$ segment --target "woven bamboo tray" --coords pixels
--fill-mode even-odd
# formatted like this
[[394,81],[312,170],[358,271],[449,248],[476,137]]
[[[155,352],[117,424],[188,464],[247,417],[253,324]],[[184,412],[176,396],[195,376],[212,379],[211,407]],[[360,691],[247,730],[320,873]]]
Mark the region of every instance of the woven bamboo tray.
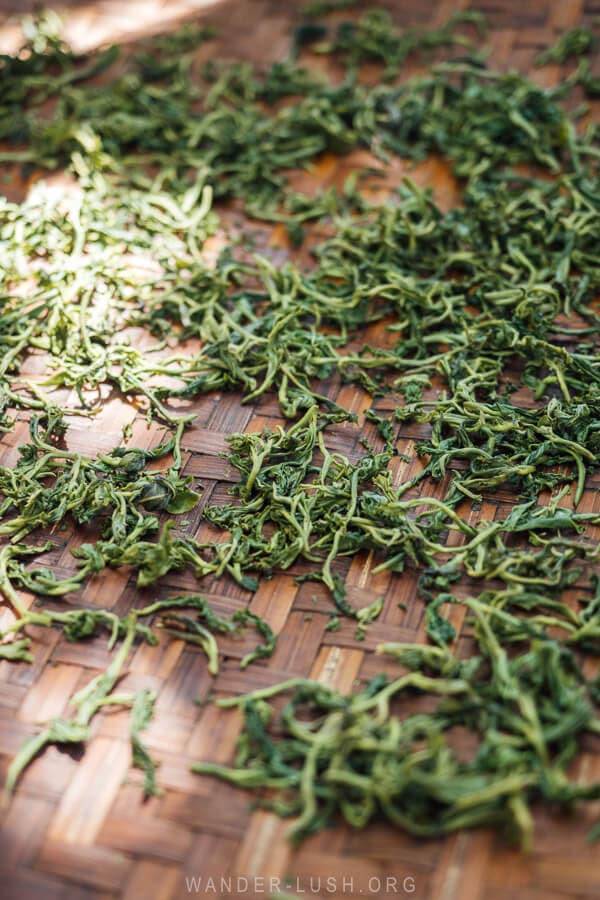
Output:
[[[387,666],[372,650],[382,641],[424,641],[423,604],[415,598],[415,576],[370,575],[370,559],[365,556],[340,569],[355,606],[386,594],[385,610],[362,642],[354,640],[354,623],[345,621],[335,633],[325,631],[332,603],[318,586],[294,584],[295,570],[261,584],[249,608],[267,619],[280,638],[274,656],[241,672],[238,663],[247,648],[244,643],[222,644],[227,655],[215,680],[208,675],[204,654],[178,641],[163,641],[159,647],[139,646],[132,654],[122,688],[129,691],[148,687],[158,692],[156,718],[146,736],[149,749],[160,762],[159,779],[164,795],[143,803],[140,773],[130,768],[127,713],[98,714],[85,752],[75,755],[50,748],[28,769],[4,818],[0,841],[0,897],[6,900],[178,900],[187,896],[264,898],[280,889],[299,897],[414,897],[420,900],[581,900],[600,896],[599,851],[585,844],[585,832],[599,810],[589,809],[570,820],[537,813],[536,846],[529,855],[520,855],[487,830],[460,834],[444,840],[417,841],[381,824],[356,833],[343,826],[320,834],[293,852],[286,840],[286,825],[269,812],[249,810],[247,795],[224,784],[188,772],[195,760],[230,761],[241,722],[239,715],[194,702],[211,694],[242,692],[294,676],[317,678],[344,691]],[[156,2],[133,0],[119,3],[68,4],[67,33],[81,49],[106,40],[134,40],[141,33],[164,30],[188,15],[219,26],[219,37],[200,52],[263,64],[284,55],[302,3],[250,0]],[[105,639],[72,645],[52,630],[32,629],[34,665],[0,664],[0,777],[19,746],[44,720],[63,714],[72,694],[104,666],[108,658]],[[192,406],[198,417],[185,436],[186,471],[204,483],[201,505],[224,500],[236,474],[221,456],[227,433],[283,424],[274,400],[243,406],[235,393],[201,398]],[[600,10],[600,4],[578,0],[483,0],[475,5],[491,19],[494,66],[529,71],[535,53],[563,28],[590,21]],[[112,398],[99,418],[69,430],[70,447],[92,455],[119,443],[123,424],[133,421],[133,444],[146,447],[158,443],[161,429],[151,428],[120,398]],[[124,571],[109,571],[87,585],[76,602],[107,607],[122,615],[135,603],[158,592],[139,592]],[[440,25],[453,11],[470,5],[457,0],[399,0],[376,4],[390,9],[401,25]],[[294,178],[300,189],[342,184],[352,168],[370,161],[363,152],[341,159],[323,158],[314,172]],[[447,209],[456,198],[456,187],[441,161],[429,161],[409,173],[418,183],[432,186],[437,203]],[[221,581],[201,585],[219,612],[228,613],[245,606],[251,596],[232,583]],[[323,390],[360,416],[363,437],[375,437],[362,415],[371,401],[359,388],[330,383]],[[259,248],[281,262],[288,254],[283,233],[252,224]],[[63,576],[73,570],[76,534],[61,533],[50,563]],[[360,430],[344,424],[333,431],[336,447],[354,459],[360,454]],[[0,463],[14,463],[17,445],[28,439],[24,422],[0,441]],[[577,778],[600,778],[600,755],[591,742],[578,763]],[[473,516],[506,516],[512,496],[498,492]],[[159,594],[199,587],[193,576],[176,574],[162,580]],[[579,510],[600,512],[599,484],[590,484]],[[532,71],[535,79],[549,85],[561,79],[558,67]],[[419,430],[407,428],[399,449],[410,455]],[[421,464],[398,462],[398,478],[410,478]],[[0,2],[0,13],[26,12],[27,3]],[[407,169],[398,160],[390,167],[389,184],[393,186]],[[371,344],[389,340],[379,325],[365,336]],[[27,189],[15,174],[8,191],[17,198]],[[15,30],[7,23],[0,40],[9,42]],[[196,512],[195,529],[207,533]]]

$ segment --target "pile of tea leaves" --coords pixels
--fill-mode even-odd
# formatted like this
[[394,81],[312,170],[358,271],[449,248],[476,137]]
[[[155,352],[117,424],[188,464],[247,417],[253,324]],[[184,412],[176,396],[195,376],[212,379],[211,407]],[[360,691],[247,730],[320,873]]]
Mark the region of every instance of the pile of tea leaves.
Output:
[[[188,570],[197,580],[230,578],[252,593],[264,579],[293,568],[299,580],[320,582],[331,596],[331,629],[348,616],[360,641],[386,604],[379,595],[357,609],[343,584],[349,559],[367,554],[374,572],[417,570],[428,645],[385,643],[379,651],[396,659],[398,678],[378,677],[349,697],[316,682],[298,679],[220,704],[243,706],[246,721],[233,767],[200,763],[193,768],[245,787],[282,815],[298,816],[291,835],[298,840],[341,817],[356,828],[379,816],[419,836],[437,835],[477,825],[496,825],[524,847],[532,845],[534,802],[567,809],[600,797],[600,784],[579,784],[569,774],[585,739],[600,732],[600,683],[593,660],[600,654],[599,512],[594,510],[600,443],[600,264],[600,133],[576,98],[598,94],[588,58],[599,42],[593,30],[575,28],[537,58],[538,65],[576,60],[558,88],[543,88],[517,72],[497,72],[480,48],[487,22],[476,12],[458,14],[439,30],[398,30],[387,14],[375,9],[334,25],[313,19],[345,4],[314,4],[293,37],[289,56],[259,70],[244,61],[199,63],[198,47],[206,57],[214,33],[195,24],[139,44],[134,53],[113,46],[82,56],[65,44],[53,13],[25,22],[22,51],[0,58],[0,162],[34,179],[23,202],[0,198],[0,428],[9,444],[25,420],[30,433],[14,464],[0,467],[0,591],[9,607],[0,637],[0,659],[28,663],[32,658],[31,625],[59,629],[68,641],[86,641],[105,631],[114,654],[108,667],[72,698],[73,716],[52,721],[20,750],[10,766],[6,788],[10,794],[28,763],[48,745],[85,742],[95,713],[107,707],[130,706],[133,764],[144,770],[144,793],[156,793],[161,775],[142,740],[156,700],[150,691],[125,696],[116,690],[134,644],[175,637],[203,649],[211,676],[219,672],[219,638],[254,630],[257,644],[241,661],[243,667],[272,654],[277,639],[268,623],[245,608],[224,619],[198,592],[157,599],[122,616],[76,600],[78,589],[107,570],[127,567],[140,587],[156,585],[172,570]],[[182,517],[196,508],[202,486],[185,474],[186,440],[201,396],[230,391],[249,404],[271,398],[287,426],[229,435],[228,461],[238,475],[230,503],[207,504],[203,519],[221,532],[218,540],[199,539]],[[69,449],[69,426],[95,417],[110,397],[125,399],[166,432],[154,450],[133,446],[128,428],[121,445],[93,458]],[[376,204],[372,187],[394,156],[417,163],[433,156],[448,163],[461,197],[448,212],[408,176]],[[355,150],[369,151],[376,167],[352,172],[343,188],[304,194],[290,188],[289,171]],[[364,417],[373,438],[346,455],[336,448],[339,431],[361,437],[355,418],[338,399],[341,384],[352,384],[372,398]],[[59,531],[82,531],[71,575],[60,577],[44,560]],[[283,224],[291,248],[286,263],[252,246],[248,220],[258,235]],[[476,512],[500,490],[511,511],[490,521]],[[406,433],[419,435],[411,478],[398,446]],[[466,656],[449,611],[462,608],[471,650]],[[452,743],[456,725],[467,731],[476,749],[466,759]],[[331,82],[311,63],[316,55],[328,58]],[[404,78],[406,61],[419,61],[425,74]],[[410,701],[425,694],[431,702],[413,713]],[[286,705],[267,702],[289,691]]]

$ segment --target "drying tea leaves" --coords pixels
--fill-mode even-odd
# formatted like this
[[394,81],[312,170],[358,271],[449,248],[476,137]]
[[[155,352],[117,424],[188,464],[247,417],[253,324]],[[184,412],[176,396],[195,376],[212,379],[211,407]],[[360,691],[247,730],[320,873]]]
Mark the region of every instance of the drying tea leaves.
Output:
[[340,23],[329,51],[339,54],[348,63],[355,66],[363,62],[378,62],[384,65],[383,76],[391,78],[397,75],[405,61],[409,56],[417,51],[431,51],[440,47],[473,49],[475,44],[464,35],[456,32],[458,27],[467,23],[475,26],[482,34],[485,30],[485,18],[475,11],[463,12],[454,14],[443,27],[435,30],[412,30],[398,31],[389,13],[383,10],[373,10],[366,13],[356,22],[351,21]]
[[[160,602],[145,610],[146,614],[150,611],[164,609],[160,624],[169,635],[193,644],[200,645],[208,657],[208,671],[213,675],[218,674],[218,663],[219,649],[214,634],[222,634],[237,637],[242,629],[250,625],[265,639],[265,643],[260,643],[250,652],[243,657],[240,663],[240,668],[245,668],[256,659],[271,656],[275,648],[276,638],[268,623],[259,616],[246,609],[241,609],[234,612],[230,619],[224,619],[215,614],[207,600],[199,595],[185,595]],[[196,619],[172,612],[178,606],[186,607],[193,606],[196,611]]]
[[[89,523],[97,519],[105,520],[102,538],[123,547],[143,534],[158,528],[158,519],[152,513],[163,511],[180,515],[196,506],[199,494],[190,487],[191,477],[180,478],[182,425],[169,439],[152,450],[118,447],[94,460],[61,448],[56,441],[64,429],[61,419],[49,419],[42,431],[39,417],[33,416],[30,423],[31,443],[19,447],[20,459],[14,467],[0,467],[0,493],[4,499],[0,507],[0,535],[9,535],[15,543],[37,528],[47,528],[62,523],[68,515],[77,523]],[[174,460],[164,471],[145,471],[147,463],[165,458]]]
[[536,57],[536,65],[542,66],[552,63],[557,63],[561,64],[573,57],[580,57],[590,52],[596,44],[596,39],[592,30],[588,28],[578,27],[565,31],[554,44],[543,51]]
[[[599,798],[600,783],[582,784],[569,779],[567,768],[577,749],[577,738],[585,733],[597,734],[600,726],[590,694],[590,687],[571,652],[546,636],[529,632],[514,617],[519,633],[510,637],[519,644],[518,653],[508,656],[499,640],[506,641],[506,627],[493,604],[473,600],[468,603],[475,615],[477,654],[462,661],[449,651],[415,645],[385,645],[379,650],[393,655],[411,671],[392,682],[379,675],[361,691],[348,697],[315,682],[296,679],[240,697],[218,701],[221,707],[241,706],[246,717],[233,767],[210,763],[194,764],[195,773],[213,775],[260,794],[259,804],[296,819],[288,834],[296,842],[341,817],[358,829],[377,816],[417,836],[437,836],[481,825],[498,827],[525,849],[532,845],[534,827],[529,804],[540,799],[562,809],[570,809],[579,801]],[[435,699],[428,712],[412,713],[403,709],[415,694]],[[465,756],[451,736],[456,725],[467,731],[475,747]],[[278,713],[268,701],[284,692],[292,694]]]
[[132,762],[135,767],[141,769],[144,773],[144,796],[149,797],[159,794],[156,784],[156,764],[148,752],[140,737],[141,733],[146,730],[153,718],[156,697],[150,690],[143,690],[138,693],[133,700],[131,716],[130,733],[132,749]]
[[[221,616],[200,593],[165,597],[121,616],[108,609],[78,607],[75,592],[107,568],[128,567],[141,588],[183,569],[197,579],[226,577],[252,592],[264,578],[293,569],[298,581],[321,581],[333,599],[329,631],[350,616],[362,641],[386,605],[378,593],[357,609],[345,592],[347,565],[364,554],[373,573],[416,571],[428,645],[384,645],[406,672],[389,683],[381,676],[352,697],[300,679],[222,703],[243,706],[246,719],[234,767],[200,764],[194,769],[255,790],[281,814],[298,816],[292,835],[298,840],[340,817],[358,828],[378,816],[422,837],[480,825],[500,827],[526,848],[532,841],[532,804],[568,809],[600,795],[598,785],[575,784],[569,770],[585,735],[597,733],[598,679],[589,675],[600,649],[598,514],[583,502],[597,472],[600,449],[599,309],[600,134],[568,111],[573,87],[599,93],[587,56],[597,43],[593,32],[576,27],[538,58],[540,64],[579,58],[577,69],[556,88],[543,88],[516,72],[497,73],[478,50],[486,27],[481,15],[466,11],[436,30],[398,30],[386,12],[369,10],[338,25],[309,21],[297,31],[288,57],[256,69],[244,61],[196,63],[195,50],[213,34],[193,25],[143,43],[133,55],[112,47],[81,57],[64,44],[54,16],[27,21],[21,53],[0,57],[3,159],[45,176],[21,203],[0,199],[0,432],[7,435],[26,416],[31,436],[12,465],[0,466],[0,588],[15,616],[0,638],[0,659],[29,663],[35,651],[29,626],[53,627],[73,642],[108,634],[111,662],[71,700],[72,716],[53,721],[24,745],[9,767],[9,794],[28,763],[49,744],[85,743],[93,717],[102,710],[131,708],[132,763],[143,771],[145,796],[157,793],[156,766],[141,738],[153,715],[154,695],[116,693],[134,644],[174,637],[207,657],[208,672],[218,675],[221,640],[258,635],[240,666],[271,656],[277,638],[268,623],[244,607]],[[276,400],[287,426],[230,435],[227,457],[237,476],[230,502],[208,503],[202,517],[221,532],[218,540],[201,539],[178,518],[197,507],[197,486],[186,474],[186,429],[193,427],[199,396],[234,390],[242,403]],[[383,172],[390,155],[418,161],[435,154],[451,166],[461,198],[449,211],[406,176],[384,202],[372,203],[364,188],[374,171],[351,174],[343,188],[303,194],[288,187],[288,170],[358,149],[374,153]],[[91,458],[68,449],[70,415],[91,422],[105,400],[115,396],[135,405],[168,431],[153,451],[125,445]],[[284,226],[294,248],[307,243],[311,256],[276,264],[269,250],[256,254],[231,217],[231,202],[248,217]],[[367,444],[332,388],[354,383],[370,395],[374,446]],[[40,564],[58,530],[84,530],[71,575]],[[335,82],[303,65],[303,47],[338,62]],[[457,624],[464,613],[473,644],[470,656],[457,653]],[[398,453],[398,434],[416,434],[417,461]],[[457,725],[468,732],[475,750],[465,755],[453,743]],[[335,1],[307,10],[308,16],[352,6]],[[491,520],[477,512],[481,503],[504,503]],[[267,701],[289,690],[291,695],[281,713]],[[419,60],[423,74],[405,79],[405,63]],[[364,61],[381,75],[372,84],[359,73]],[[340,453],[340,435],[352,438],[354,449]],[[206,242],[216,236],[223,249],[215,257]],[[419,696],[430,704],[415,713],[410,701]]]
[[[134,695],[114,693],[114,689],[122,676],[135,639],[139,638],[151,645],[158,644],[160,632],[166,633],[192,644],[199,644],[207,654],[209,674],[217,675],[219,651],[215,635],[224,634],[239,636],[240,630],[251,624],[264,640],[241,659],[240,667],[244,668],[256,659],[271,656],[275,645],[275,637],[271,628],[261,617],[242,608],[229,619],[223,619],[216,614],[205,597],[197,594],[179,595],[156,601],[121,618],[110,611],[81,609],[30,611],[23,608],[7,577],[5,562],[0,565],[3,571],[2,589],[19,615],[15,622],[4,634],[13,636],[29,624],[61,626],[68,640],[79,641],[91,638],[102,629],[109,631],[109,650],[120,640],[118,648],[105,671],[92,680],[69,701],[76,712],[71,719],[53,719],[43,730],[25,743],[9,767],[5,788],[6,794],[11,795],[23,769],[50,744],[83,743],[88,739],[90,721],[103,708],[131,707],[130,730],[133,766],[144,770],[144,795],[148,797],[158,793],[156,782],[156,765],[141,739],[141,734],[152,721],[156,696],[146,689]],[[31,661],[28,638],[0,644],[0,659]],[[184,615],[180,610],[194,610],[196,618]],[[151,616],[157,630],[143,622]]]
[[125,635],[117,652],[104,672],[95,677],[71,699],[71,705],[75,711],[71,719],[60,718],[52,720],[45,729],[24,744],[14,758],[8,770],[5,788],[7,795],[11,794],[21,773],[31,761],[47,746],[52,744],[81,743],[89,738],[89,727],[91,720],[102,706],[112,702],[111,693],[119,677],[131,649],[135,635],[136,614],[130,614],[125,621]]

